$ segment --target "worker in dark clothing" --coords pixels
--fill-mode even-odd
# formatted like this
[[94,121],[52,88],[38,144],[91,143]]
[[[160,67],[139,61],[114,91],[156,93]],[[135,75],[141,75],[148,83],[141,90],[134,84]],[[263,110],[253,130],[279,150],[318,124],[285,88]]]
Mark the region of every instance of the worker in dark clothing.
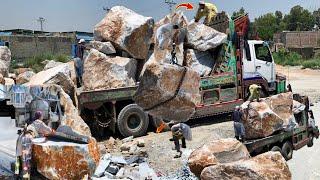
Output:
[[288,84],[287,87],[287,92],[293,92],[292,89],[292,88],[291,84]]
[[74,59],[75,63],[75,66],[77,78],[77,85],[79,88],[82,84],[83,67],[84,61],[84,53],[86,48],[85,47],[85,41],[84,39],[80,39],[80,41],[78,43],[76,54],[77,57]]
[[235,138],[238,140],[243,141],[245,140],[245,131],[242,119],[243,115],[243,113],[241,111],[239,106],[237,106],[236,105],[235,110],[232,115],[232,119],[234,123]]
[[195,22],[199,22],[199,20],[203,17],[205,17],[204,24],[208,26],[212,23],[218,12],[217,8],[214,4],[210,3],[205,3],[204,1],[200,1],[199,4],[199,8],[196,15],[195,20]]
[[249,89],[250,93],[249,101],[252,102],[256,99],[258,103],[259,101],[260,103],[260,94],[261,86],[255,84],[251,84],[253,85],[250,85]]
[[[191,128],[187,125],[183,123],[179,123],[177,124],[176,124],[171,127],[172,137],[171,141],[174,141],[175,146],[174,150],[176,150],[179,154],[174,157],[175,158],[180,158],[182,154],[182,152],[180,148],[180,144],[179,142],[181,139],[182,143],[182,148],[186,148],[186,140],[191,141],[192,139],[192,135]],[[169,125],[170,127],[170,122]]]

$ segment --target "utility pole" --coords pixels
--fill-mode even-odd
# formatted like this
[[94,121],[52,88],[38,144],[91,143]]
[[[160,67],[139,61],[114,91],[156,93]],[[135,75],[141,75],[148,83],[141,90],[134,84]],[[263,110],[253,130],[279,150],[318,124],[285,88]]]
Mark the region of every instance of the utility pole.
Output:
[[42,17],[38,17],[40,18],[36,20],[40,23],[40,28],[43,33],[43,24],[46,20],[46,19]]
[[168,4],[170,12],[171,14],[173,11],[173,5],[174,7],[177,3],[174,2],[174,0],[165,0],[165,3]]

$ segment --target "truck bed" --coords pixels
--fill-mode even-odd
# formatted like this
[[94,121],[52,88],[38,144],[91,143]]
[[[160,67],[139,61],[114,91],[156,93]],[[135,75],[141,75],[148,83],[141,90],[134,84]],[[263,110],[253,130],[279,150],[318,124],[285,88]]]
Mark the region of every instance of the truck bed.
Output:
[[81,105],[89,103],[93,103],[106,102],[124,100],[131,100],[136,91],[138,86],[131,86],[133,87],[128,87],[112,89],[103,90],[87,91],[80,91],[82,92],[78,93],[79,97],[79,102]]
[[263,147],[267,145],[272,144],[279,142],[281,142],[286,139],[293,136],[294,132],[292,131],[280,131],[279,133],[263,138],[256,139],[252,140],[248,140],[243,143],[247,148],[250,153],[251,153],[257,149],[261,147]]

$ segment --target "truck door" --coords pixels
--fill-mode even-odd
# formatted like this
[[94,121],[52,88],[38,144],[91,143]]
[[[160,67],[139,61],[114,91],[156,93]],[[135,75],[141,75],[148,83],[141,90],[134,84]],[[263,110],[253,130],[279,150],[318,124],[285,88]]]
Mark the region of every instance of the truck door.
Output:
[[255,66],[256,72],[260,73],[268,82],[269,83],[274,82],[276,77],[274,61],[273,60],[272,55],[267,44],[263,43],[259,44],[254,44],[254,51],[255,57],[252,59],[255,59]]

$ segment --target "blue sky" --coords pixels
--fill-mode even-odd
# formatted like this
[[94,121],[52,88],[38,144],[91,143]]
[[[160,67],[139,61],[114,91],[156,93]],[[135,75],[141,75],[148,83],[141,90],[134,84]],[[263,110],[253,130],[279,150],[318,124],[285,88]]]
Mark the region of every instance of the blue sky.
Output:
[[[163,2],[166,0],[1,0],[0,23],[0,29],[5,29],[22,28],[38,30],[39,28],[39,23],[35,20],[41,16],[46,19],[44,26],[44,31],[71,31],[75,30],[82,31],[92,31],[94,25],[100,21],[104,17],[105,13],[103,9],[104,6],[109,7],[117,5],[123,5],[145,16],[152,16],[157,20],[169,13],[168,6]],[[312,11],[320,7],[320,0],[208,0],[206,1],[215,3],[220,11],[223,10],[229,13],[239,9],[240,7],[244,7],[252,19],[266,13],[280,10],[286,13],[290,11],[290,8],[296,5],[300,5]],[[198,0],[191,0],[187,1],[181,0],[174,0],[178,3],[185,2],[190,2],[197,6]],[[190,18],[194,16],[196,9],[192,11],[186,11],[186,15]]]

